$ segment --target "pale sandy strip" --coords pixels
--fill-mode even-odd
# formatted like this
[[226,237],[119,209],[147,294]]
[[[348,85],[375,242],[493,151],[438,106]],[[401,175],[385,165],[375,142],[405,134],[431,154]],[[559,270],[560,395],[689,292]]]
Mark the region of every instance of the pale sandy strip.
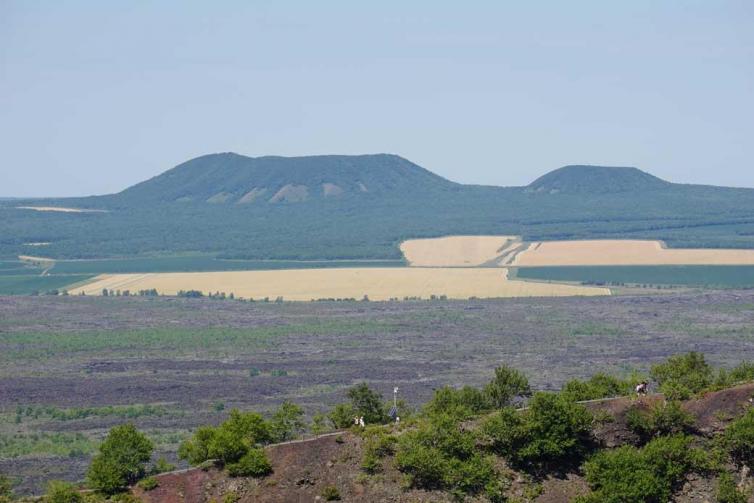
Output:
[[47,263],[51,264],[55,262],[55,260],[50,258],[41,257],[25,255],[19,255],[18,257],[20,261],[39,263]]
[[64,207],[36,206],[18,206],[17,209],[24,209],[37,211],[44,212],[53,212],[76,213],[102,213],[107,212],[107,210],[74,208]]
[[556,266],[579,265],[754,265],[754,250],[738,249],[667,249],[661,241],[639,240],[585,240],[581,241],[556,241],[542,242],[517,255],[512,265],[517,266]]
[[447,236],[447,237],[423,239],[416,239],[405,241],[400,245],[400,249],[411,266],[431,267],[469,267],[478,266],[490,262],[498,257],[520,239],[515,236]]
[[372,300],[387,300],[391,298],[417,297],[428,298],[432,295],[445,295],[449,298],[463,299],[467,298],[572,296],[610,295],[609,289],[560,284],[507,280],[507,269],[433,268],[349,268],[345,269],[324,269],[177,273],[119,274],[99,276],[89,283],[70,292],[75,295],[82,291],[88,295],[100,295],[103,288],[135,291],[154,288],[161,294],[174,295],[180,290],[199,290],[206,293],[219,291],[245,298],[283,297],[286,300],[306,301],[322,298],[362,298],[365,294]]

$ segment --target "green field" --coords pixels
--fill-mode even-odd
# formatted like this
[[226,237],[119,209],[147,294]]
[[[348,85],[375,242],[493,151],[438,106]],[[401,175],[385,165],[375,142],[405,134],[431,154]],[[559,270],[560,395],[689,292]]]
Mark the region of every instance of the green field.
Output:
[[61,289],[68,286],[91,278],[94,275],[88,274],[54,275],[46,276],[23,274],[5,274],[0,271],[0,295],[23,295],[42,294],[49,291]]
[[571,266],[525,267],[517,269],[516,276],[522,279],[614,285],[624,284],[631,285],[664,285],[701,286],[731,288],[747,288],[754,287],[754,266],[732,266],[681,265],[677,266]]
[[58,261],[50,271],[53,274],[81,274],[179,272],[223,271],[242,270],[308,269],[314,268],[361,267],[398,267],[406,265],[403,260],[366,260],[362,261],[352,260],[301,261],[293,260],[226,260],[218,259],[213,256],[179,256],[175,257],[164,257],[121,259],[85,260]]

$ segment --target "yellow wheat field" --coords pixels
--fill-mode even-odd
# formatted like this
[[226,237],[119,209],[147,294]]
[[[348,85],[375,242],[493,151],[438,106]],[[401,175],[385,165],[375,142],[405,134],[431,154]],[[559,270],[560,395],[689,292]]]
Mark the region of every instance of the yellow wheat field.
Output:
[[419,297],[428,298],[432,295],[444,295],[454,299],[510,297],[583,296],[610,295],[609,289],[511,280],[507,279],[507,269],[484,268],[480,269],[447,268],[344,268],[340,269],[324,269],[171,273],[129,274],[100,275],[87,284],[71,290],[70,294],[100,295],[103,289],[139,291],[155,288],[161,294],[174,295],[180,290],[198,290],[204,293],[215,292],[233,293],[237,297],[258,299],[282,297],[286,300],[301,301],[324,298],[363,298],[365,294],[372,300],[388,300],[392,298]]
[[400,246],[402,253],[411,266],[428,267],[471,267],[483,265],[495,265],[506,252],[516,245],[520,245],[520,238],[513,236],[447,236],[447,237],[423,239],[416,239],[404,241]]
[[580,265],[754,265],[754,250],[736,249],[667,249],[661,241],[638,240],[584,240],[582,241],[555,241],[531,243],[528,248],[515,256],[512,265],[519,266],[557,266]]

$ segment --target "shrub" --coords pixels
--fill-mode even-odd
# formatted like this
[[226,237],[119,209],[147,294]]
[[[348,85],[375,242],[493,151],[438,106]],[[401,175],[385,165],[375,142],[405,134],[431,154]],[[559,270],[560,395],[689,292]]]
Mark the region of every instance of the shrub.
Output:
[[491,410],[493,407],[492,402],[488,394],[476,388],[465,386],[460,389],[455,389],[448,386],[445,386],[436,390],[431,401],[425,405],[425,411],[429,414],[447,414],[460,419],[466,419],[475,415]]
[[336,487],[332,485],[328,485],[323,488],[320,494],[322,498],[326,501],[339,501],[341,498],[339,491]]
[[351,404],[337,404],[328,416],[334,429],[343,429],[348,428],[353,425],[354,418],[357,414],[356,411]]
[[158,487],[159,484],[157,479],[152,476],[146,478],[139,481],[138,486],[146,491],[150,491]]
[[473,433],[461,430],[455,419],[448,415],[436,415],[422,422],[417,429],[406,433],[399,438],[396,456],[396,464],[401,471],[407,474],[412,486],[429,489],[445,489],[455,494],[480,493],[491,482],[495,474],[492,462],[487,458],[480,455],[475,449],[475,437]]
[[694,420],[693,416],[684,410],[679,402],[674,401],[654,405],[650,410],[645,412],[634,406],[629,409],[626,414],[627,425],[631,430],[639,436],[641,440],[645,442],[654,437],[664,435],[673,435],[681,433],[687,433],[691,431],[694,424]]
[[511,404],[516,397],[524,397],[531,396],[531,391],[528,380],[524,374],[515,369],[503,365],[495,369],[495,375],[485,388],[485,391],[494,407],[501,408]]
[[754,409],[750,408],[743,416],[736,420],[729,425],[723,435],[723,444],[733,460],[737,465],[742,466],[754,467]]
[[730,473],[724,472],[718,478],[716,497],[717,503],[747,503],[748,499],[747,495],[738,489]]
[[313,415],[311,424],[310,428],[311,432],[315,434],[319,434],[324,433],[331,430],[327,423],[328,417],[324,414],[318,413]]
[[0,503],[4,503],[4,500],[10,501],[13,496],[12,487],[12,483],[10,479],[6,476],[0,473]]
[[628,395],[632,392],[633,382],[629,380],[624,380],[602,373],[597,373],[588,380],[584,381],[576,379],[567,382],[561,391],[575,401],[581,401]]
[[232,463],[239,460],[249,449],[249,442],[239,433],[228,428],[224,424],[217,428],[214,433],[208,447],[208,455],[209,459],[220,459],[224,464]]
[[268,473],[271,468],[264,452],[260,449],[255,448],[256,445],[268,443],[273,440],[272,425],[259,414],[254,412],[243,413],[234,409],[227,420],[217,427],[205,427],[199,428],[192,438],[182,443],[178,452],[180,458],[188,460],[190,464],[197,465],[212,459],[217,459],[223,462],[232,476],[260,475]]
[[214,437],[216,428],[208,426],[204,426],[197,429],[197,430],[191,439],[186,440],[179,445],[178,454],[179,458],[187,461],[192,465],[197,465],[209,459],[209,445]]
[[133,483],[146,473],[146,463],[150,460],[153,448],[153,443],[130,423],[112,428],[99,448],[99,452],[93,459],[88,472],[87,477],[90,487],[98,491],[108,494],[112,494]]
[[64,481],[54,480],[48,483],[47,491],[43,499],[44,503],[78,503],[83,501],[83,497],[73,484]]
[[158,474],[172,471],[176,469],[176,466],[168,462],[165,457],[160,457],[155,464],[152,470],[153,473]]
[[303,431],[305,427],[303,419],[304,413],[302,408],[290,402],[284,401],[274,413],[270,421],[270,431],[273,442],[280,442],[292,439]]
[[375,473],[381,470],[382,466],[381,459],[386,456],[393,454],[395,450],[396,438],[387,434],[381,429],[375,430],[367,430],[365,433],[367,436],[364,449],[364,455],[362,461],[362,469],[369,473]]
[[577,459],[585,453],[591,439],[591,431],[592,417],[585,407],[574,402],[566,396],[548,393],[535,393],[528,409],[520,413],[509,407],[489,418],[483,424],[481,429],[494,450],[518,465],[542,465],[560,461]]
[[687,473],[701,467],[703,463],[703,454],[696,449],[690,448],[690,439],[680,435],[669,437],[661,437],[653,440],[641,449],[631,446],[625,446],[612,450],[601,451],[585,464],[586,479],[593,492],[586,497],[578,500],[583,503],[636,503],[669,501],[674,489]]
[[356,414],[363,417],[366,424],[384,424],[389,420],[383,406],[383,399],[381,395],[373,390],[365,383],[361,383],[348,390],[347,395]]
[[671,356],[666,362],[652,366],[650,374],[658,383],[662,392],[666,394],[666,398],[673,400],[681,400],[689,398],[693,394],[700,392],[712,383],[712,369],[706,362],[702,353],[691,352],[686,354]]
[[259,448],[252,448],[247,451],[237,462],[227,465],[229,475],[234,476],[263,476],[272,472],[272,467],[263,449]]

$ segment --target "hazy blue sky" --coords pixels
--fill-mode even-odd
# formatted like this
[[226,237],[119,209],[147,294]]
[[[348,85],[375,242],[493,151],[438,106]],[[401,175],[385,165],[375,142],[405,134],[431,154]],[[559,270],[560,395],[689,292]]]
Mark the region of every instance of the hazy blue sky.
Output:
[[117,191],[203,153],[233,151],[251,156],[394,152],[455,181],[484,184],[521,185],[554,168],[571,163],[634,165],[670,180],[754,187],[754,4],[751,0],[486,2],[324,1],[154,2],[0,0],[0,196],[79,195]]

